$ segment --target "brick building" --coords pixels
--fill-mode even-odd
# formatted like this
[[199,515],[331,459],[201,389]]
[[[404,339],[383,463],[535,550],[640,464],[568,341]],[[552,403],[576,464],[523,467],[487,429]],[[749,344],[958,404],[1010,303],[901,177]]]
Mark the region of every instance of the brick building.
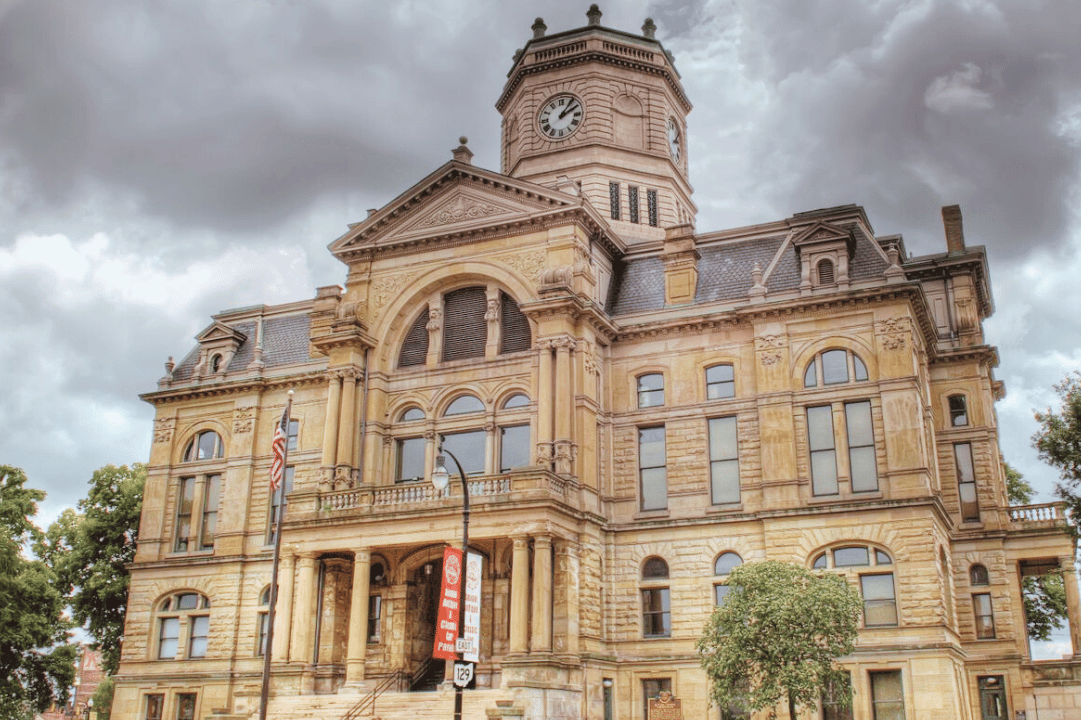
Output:
[[772,558],[846,575],[865,599],[858,651],[844,659],[856,691],[853,717],[986,720],[1025,711],[1046,720],[1074,700],[1081,663],[1029,659],[1020,578],[1058,568],[1066,573],[1073,647],[1080,648],[1074,550],[1059,505],[1007,506],[993,403],[1003,392],[981,324],[994,308],[984,249],[966,243],[958,207],[943,208],[945,244],[942,253],[912,258],[899,235],[877,235],[863,209],[852,205],[806,212],[753,227],[697,232],[684,118],[692,107],[650,20],[638,35],[604,27],[594,6],[584,27],[551,35],[538,19],[496,105],[504,119],[501,172],[475,167],[464,139],[448,162],[351,227],[328,247],[346,268],[344,285],[319,288],[311,301],[224,311],[197,337],[197,346],[142,398],[156,406],[154,439],[113,717],[146,719],[247,718],[257,711],[271,572],[273,502],[267,484],[273,428],[294,390],[278,616],[272,653],[271,718],[340,717],[385,679],[397,686],[378,700],[382,718],[449,714],[449,691],[419,692],[447,671],[431,659],[444,544],[459,542],[462,501],[457,484],[441,494],[430,483],[439,436],[465,467],[472,495],[471,548],[485,559],[478,687],[466,693],[468,717],[643,718],[645,699],[667,688],[681,699],[687,717],[716,717],[693,646],[732,566]]

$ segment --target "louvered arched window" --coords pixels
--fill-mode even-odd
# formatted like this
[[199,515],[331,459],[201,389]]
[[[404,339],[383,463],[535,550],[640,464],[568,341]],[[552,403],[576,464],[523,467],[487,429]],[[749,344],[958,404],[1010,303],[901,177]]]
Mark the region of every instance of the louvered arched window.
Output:
[[402,346],[399,357],[399,367],[405,367],[425,364],[429,345],[429,337],[427,327],[429,320],[429,309],[425,307],[408,331]]

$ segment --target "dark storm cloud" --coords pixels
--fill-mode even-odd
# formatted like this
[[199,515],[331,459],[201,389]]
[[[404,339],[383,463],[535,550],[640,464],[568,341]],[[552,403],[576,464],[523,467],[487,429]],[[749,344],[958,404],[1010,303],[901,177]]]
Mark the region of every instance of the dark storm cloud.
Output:
[[879,231],[911,234],[921,252],[939,251],[942,237],[933,209],[942,204],[961,203],[969,242],[991,245],[1001,258],[1021,256],[1034,246],[1061,244],[1071,219],[1066,190],[1078,181],[1078,147],[1059,131],[1062,115],[1081,92],[1081,57],[1076,48],[1076,28],[1081,27],[1081,4],[1057,3],[1035,12],[1030,2],[811,3],[794,1],[742,4],[745,26],[739,50],[751,76],[773,88],[775,95],[747,147],[763,172],[758,187],[788,211],[852,202],[866,204]]

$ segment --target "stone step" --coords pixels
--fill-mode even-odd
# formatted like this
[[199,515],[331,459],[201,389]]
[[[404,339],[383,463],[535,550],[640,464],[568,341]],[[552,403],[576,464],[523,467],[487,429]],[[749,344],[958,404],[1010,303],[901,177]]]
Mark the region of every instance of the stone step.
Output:
[[[361,720],[376,718],[383,720],[431,720],[447,718],[453,714],[454,694],[453,689],[441,688],[434,692],[386,692],[376,699],[374,713],[362,716]],[[365,696],[357,694],[343,695],[311,695],[280,697],[271,700],[268,707],[268,720],[338,720]],[[498,691],[484,691],[470,690],[463,694],[463,718],[481,720],[486,718],[486,708],[495,707],[495,702],[503,697]]]

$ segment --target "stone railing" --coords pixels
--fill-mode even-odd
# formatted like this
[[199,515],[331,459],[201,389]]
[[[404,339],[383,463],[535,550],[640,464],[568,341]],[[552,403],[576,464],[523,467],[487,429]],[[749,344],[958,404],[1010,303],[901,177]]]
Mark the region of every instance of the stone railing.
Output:
[[[452,476],[450,485],[443,491],[438,491],[429,482],[410,482],[391,486],[365,487],[319,493],[317,507],[328,513],[365,508],[376,512],[382,509],[402,509],[407,506],[422,506],[428,504],[436,504],[448,498],[460,497],[461,491],[457,477]],[[535,497],[539,494],[565,502],[571,499],[574,482],[543,471],[535,471],[478,477],[468,480],[471,503],[480,504],[529,495]]]
[[587,47],[587,42],[579,42],[568,45],[540,51],[536,52],[534,57],[536,61],[543,61],[562,56],[584,51]]
[[1064,503],[1046,503],[1042,504],[1009,507],[1007,510],[1011,523],[1034,523],[1052,525],[1066,520]]

